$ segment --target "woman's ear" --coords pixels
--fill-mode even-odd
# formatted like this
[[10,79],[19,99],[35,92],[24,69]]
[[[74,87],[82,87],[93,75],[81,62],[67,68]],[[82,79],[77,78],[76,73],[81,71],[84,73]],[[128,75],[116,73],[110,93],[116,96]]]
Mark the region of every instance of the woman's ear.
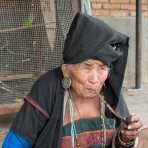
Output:
[[62,69],[63,76],[69,77],[70,72],[69,68],[67,64],[62,64],[61,67],[61,71]]
[[62,85],[64,89],[69,89],[71,86],[71,79],[69,74],[70,72],[69,65],[65,64],[63,64],[62,63],[61,68],[63,74]]

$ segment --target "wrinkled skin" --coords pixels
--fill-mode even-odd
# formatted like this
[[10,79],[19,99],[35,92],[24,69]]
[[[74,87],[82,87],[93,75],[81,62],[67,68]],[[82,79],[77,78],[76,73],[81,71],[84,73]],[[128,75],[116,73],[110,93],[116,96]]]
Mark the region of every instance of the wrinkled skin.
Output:
[[[90,59],[88,60],[87,60],[78,64],[70,65],[66,64],[62,64],[62,67],[63,75],[70,78],[72,82],[71,86],[71,90],[75,103],[79,109],[79,112],[85,116],[85,112],[86,112],[86,116],[92,113],[93,114],[101,114],[97,112],[93,109],[96,108],[98,111],[98,94],[101,90],[106,80],[108,75],[109,69],[104,63],[98,60]],[[134,115],[134,116],[131,117],[131,123],[128,125],[127,125],[123,123],[121,125],[121,139],[126,142],[135,139],[138,135],[140,128],[141,130],[142,124],[140,120],[139,117],[138,117]],[[84,104],[88,104],[89,105],[84,105]],[[89,107],[89,111],[88,109]]]
[[133,140],[137,137],[139,133],[141,128],[142,128],[143,125],[141,121],[140,122],[140,118],[136,115],[134,115],[131,117],[131,121],[130,124],[126,125],[128,124],[122,123],[121,126],[121,137],[123,141],[127,142],[131,140]]
[[69,78],[70,77],[72,81],[71,90],[75,93],[77,97],[80,97],[84,99],[88,99],[95,98],[97,94],[98,91],[99,93],[104,83],[107,78],[108,73],[108,69],[107,66],[100,61],[96,60],[88,60],[78,64],[76,64],[70,67],[67,67],[67,65],[64,65],[66,70],[65,71]]

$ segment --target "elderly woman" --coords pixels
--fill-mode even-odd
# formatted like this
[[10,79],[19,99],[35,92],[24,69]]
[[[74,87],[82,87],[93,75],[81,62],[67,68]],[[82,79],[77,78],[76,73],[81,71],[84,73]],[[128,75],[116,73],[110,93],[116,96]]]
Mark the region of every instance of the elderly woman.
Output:
[[3,148],[50,148],[99,148],[113,148],[111,147],[120,148],[132,148],[139,131],[142,126],[140,119],[136,116],[131,116],[129,118],[129,113],[126,105],[121,95],[121,90],[128,53],[128,37],[112,29],[102,21],[87,15],[77,14],[72,23],[64,45],[63,57],[64,63],[59,67],[46,73],[37,80],[33,86],[29,94],[25,98],[25,102],[13,123],[9,132],[7,135],[3,144]]

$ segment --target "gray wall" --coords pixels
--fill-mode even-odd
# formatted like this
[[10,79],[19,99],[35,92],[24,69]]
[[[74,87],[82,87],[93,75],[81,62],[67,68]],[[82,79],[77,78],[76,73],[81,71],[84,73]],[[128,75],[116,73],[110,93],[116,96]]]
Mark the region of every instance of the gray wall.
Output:
[[[126,34],[130,37],[130,44],[129,51],[128,62],[126,70],[125,78],[124,82],[124,86],[129,87],[127,88],[134,87],[135,85],[135,17],[98,17],[103,20],[116,30]],[[142,71],[142,79],[143,83],[148,83],[148,18],[143,18],[142,29],[143,27],[142,38],[142,64],[143,62]]]

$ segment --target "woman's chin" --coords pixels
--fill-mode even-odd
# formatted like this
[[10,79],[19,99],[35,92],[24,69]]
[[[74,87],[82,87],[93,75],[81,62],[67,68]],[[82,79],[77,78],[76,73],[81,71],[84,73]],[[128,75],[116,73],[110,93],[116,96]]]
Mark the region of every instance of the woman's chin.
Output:
[[93,99],[97,97],[97,94],[95,93],[85,93],[85,98],[89,99]]

